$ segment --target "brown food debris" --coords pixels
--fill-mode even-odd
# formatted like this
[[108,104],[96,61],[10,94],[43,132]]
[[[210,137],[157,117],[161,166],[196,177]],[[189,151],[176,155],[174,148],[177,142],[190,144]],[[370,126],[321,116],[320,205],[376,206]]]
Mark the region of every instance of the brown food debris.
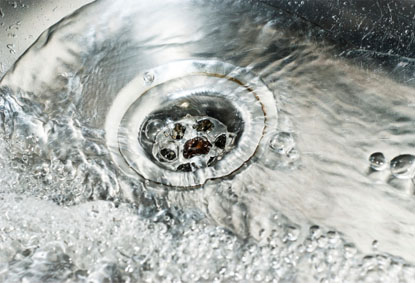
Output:
[[195,156],[208,154],[212,145],[206,138],[200,137],[196,137],[185,142],[183,153],[184,158],[189,159]]

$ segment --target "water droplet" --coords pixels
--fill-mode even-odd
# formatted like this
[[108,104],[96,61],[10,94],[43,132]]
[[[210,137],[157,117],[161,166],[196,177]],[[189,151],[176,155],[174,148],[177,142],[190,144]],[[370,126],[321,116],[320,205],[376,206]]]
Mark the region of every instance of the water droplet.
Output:
[[149,85],[152,84],[155,78],[155,77],[154,73],[150,72],[145,72],[143,76],[143,79],[145,83]]
[[271,149],[280,154],[287,154],[294,148],[295,144],[294,140],[291,134],[287,132],[280,132],[276,134],[275,134],[273,138],[270,140],[270,144]]
[[15,54],[16,52],[14,48],[15,48],[15,45],[13,44],[8,44],[6,45],[9,50],[11,54]]
[[390,164],[391,172],[396,178],[403,179],[409,179],[415,176],[415,156],[413,155],[408,154],[404,154],[398,156],[393,159],[392,160]]
[[385,169],[386,167],[386,160],[384,154],[380,152],[376,152],[372,154],[371,154],[369,158],[370,166],[373,170],[380,171]]
[[4,13],[2,9],[0,7],[0,17],[3,18],[4,17]]
[[378,248],[378,242],[379,241],[375,240],[372,242],[372,248],[373,250],[377,250]]

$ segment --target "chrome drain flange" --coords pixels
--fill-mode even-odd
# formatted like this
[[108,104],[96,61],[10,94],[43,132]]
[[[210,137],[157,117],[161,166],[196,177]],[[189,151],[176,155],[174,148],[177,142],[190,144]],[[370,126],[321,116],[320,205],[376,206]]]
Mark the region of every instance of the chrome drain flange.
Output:
[[255,76],[246,69],[222,62],[210,60],[189,60],[170,63],[141,73],[119,92],[106,118],[106,138],[114,160],[126,173],[132,174],[132,170],[147,180],[175,187],[191,187],[203,185],[208,179],[215,179],[227,176],[237,171],[254,156],[261,152],[259,147],[270,125],[275,127],[277,122],[277,110],[273,95],[259,78]]

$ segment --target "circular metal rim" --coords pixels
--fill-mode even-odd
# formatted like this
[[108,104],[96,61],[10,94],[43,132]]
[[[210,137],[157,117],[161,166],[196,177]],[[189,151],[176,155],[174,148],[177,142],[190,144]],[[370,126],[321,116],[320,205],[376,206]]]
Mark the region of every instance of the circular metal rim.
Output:
[[[238,168],[253,155],[262,136],[263,130],[265,126],[265,118],[260,104],[253,95],[245,87],[236,92],[234,84],[228,80],[221,81],[227,89],[221,87],[220,99],[225,99],[231,102],[240,114],[250,114],[241,118],[246,124],[239,145],[229,153],[218,163],[211,167],[206,167],[193,172],[179,172],[164,169],[147,157],[145,152],[136,138],[137,126],[143,123],[153,110],[150,105],[162,106],[165,101],[176,101],[183,98],[190,97],[195,93],[202,93],[199,89],[193,87],[189,92],[188,90],[171,93],[167,92],[159,92],[156,86],[148,92],[153,91],[152,93],[145,93],[140,97],[143,98],[148,95],[144,100],[137,99],[130,107],[124,115],[120,125],[118,139],[121,146],[120,151],[124,158],[130,166],[147,179],[168,185],[181,186],[193,186],[202,184],[208,179],[223,177],[228,175]],[[202,81],[208,81],[210,74],[199,77]],[[212,81],[208,86],[212,85],[212,83],[219,83],[215,77],[211,77]],[[237,98],[242,96],[244,98],[243,102]],[[200,89],[201,90],[206,90],[206,85]],[[179,77],[181,78],[190,78],[193,76]],[[191,83],[196,83],[194,77]],[[211,93],[217,93],[216,89]],[[169,83],[164,81],[163,85]],[[245,122],[250,119],[249,123]]]
[[[248,161],[255,155],[259,153],[258,148],[270,125],[276,125],[277,121],[277,109],[273,94],[258,77],[251,73],[248,69],[234,66],[235,65],[214,60],[184,60],[174,62],[141,72],[128,84],[119,92],[110,108],[105,121],[106,140],[112,157],[115,163],[128,175],[139,175],[145,179],[168,186],[179,187],[195,187],[203,185],[207,180],[221,178],[229,175],[237,171]],[[252,93],[260,104],[263,114],[263,123],[262,132],[259,136],[257,146],[251,154],[241,162],[239,166],[229,170],[219,175],[207,175],[203,174],[195,175],[195,172],[187,173],[172,172],[166,175],[152,175],[153,170],[142,172],[143,166],[147,167],[150,165],[145,163],[137,169],[136,164],[131,165],[130,162],[125,160],[125,156],[120,149],[119,130],[123,122],[124,117],[128,111],[140,97],[154,87],[175,79],[194,75],[213,76],[232,81],[242,86],[251,93]],[[151,78],[151,81],[143,80],[143,78]],[[127,135],[121,135],[121,137],[132,137]],[[145,173],[150,173],[147,177]]]

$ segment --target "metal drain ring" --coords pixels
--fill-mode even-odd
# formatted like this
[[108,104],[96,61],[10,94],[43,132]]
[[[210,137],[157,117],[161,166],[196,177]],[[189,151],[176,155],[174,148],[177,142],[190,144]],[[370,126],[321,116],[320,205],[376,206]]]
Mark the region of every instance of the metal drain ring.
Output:
[[[253,156],[257,153],[261,140],[266,133],[267,125],[277,125],[277,114],[276,105],[272,94],[259,78],[244,69],[222,62],[210,60],[203,61],[187,60],[172,63],[149,70],[140,74],[119,92],[106,118],[106,139],[114,160],[126,173],[132,174],[131,169],[146,179],[169,186],[182,187],[192,187],[204,184],[206,180],[220,178],[231,174],[236,171]],[[144,134],[146,123],[151,119],[168,122],[180,119],[186,115],[201,116],[210,116],[224,123],[230,132],[236,133],[235,147],[213,166],[199,169],[193,172],[179,172],[164,168],[152,155],[152,146]]]

